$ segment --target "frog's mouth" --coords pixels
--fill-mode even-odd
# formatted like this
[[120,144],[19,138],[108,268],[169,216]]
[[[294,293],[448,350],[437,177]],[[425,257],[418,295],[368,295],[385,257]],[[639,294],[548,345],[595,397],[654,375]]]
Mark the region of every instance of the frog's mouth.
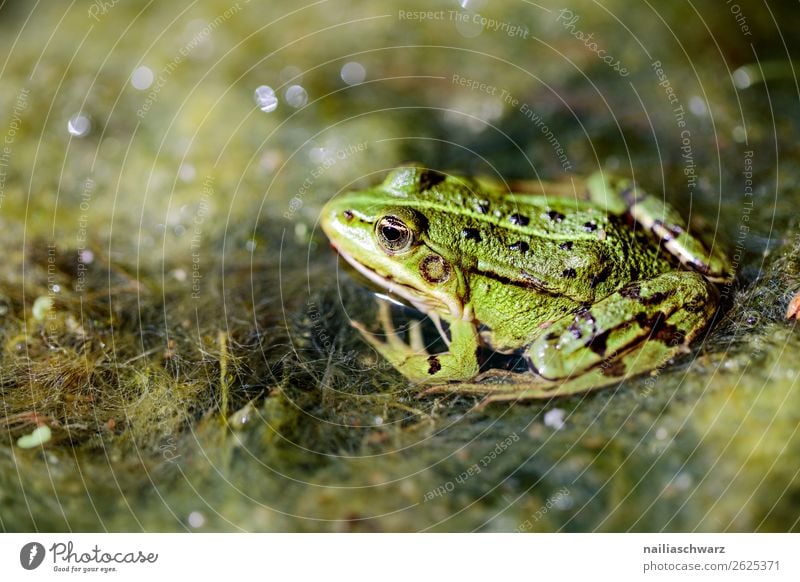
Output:
[[391,298],[397,297],[404,303],[426,314],[433,313],[448,313],[458,319],[462,318],[464,308],[455,301],[444,301],[417,288],[399,282],[393,277],[388,275],[384,276],[360,262],[352,256],[332,243],[331,245],[341,258],[345,260],[353,269],[381,292],[386,294]]

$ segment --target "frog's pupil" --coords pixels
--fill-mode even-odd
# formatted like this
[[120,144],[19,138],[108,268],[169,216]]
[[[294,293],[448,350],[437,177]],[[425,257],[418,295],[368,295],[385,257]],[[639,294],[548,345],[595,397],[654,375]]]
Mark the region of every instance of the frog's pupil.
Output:
[[383,232],[385,239],[390,242],[395,242],[401,238],[402,234],[400,230],[390,226],[386,226],[388,227],[384,227]]

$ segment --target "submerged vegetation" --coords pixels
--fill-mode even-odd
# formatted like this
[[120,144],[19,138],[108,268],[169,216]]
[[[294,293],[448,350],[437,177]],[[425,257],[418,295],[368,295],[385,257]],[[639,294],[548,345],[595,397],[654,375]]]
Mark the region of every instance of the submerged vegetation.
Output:
[[[784,313],[800,286],[800,232],[791,219],[799,201],[797,89],[787,55],[768,11],[742,9],[751,33],[744,44],[740,19],[715,6],[659,8],[667,25],[703,19],[710,26],[667,26],[645,5],[624,7],[636,35],[628,37],[592,2],[571,6],[574,29],[593,34],[598,46],[590,49],[550,12],[536,12],[527,2],[481,12],[507,27],[483,28],[399,18],[398,9],[424,10],[423,4],[359,7],[354,21],[343,21],[335,2],[299,7],[284,1],[266,8],[215,0],[196,4],[98,9],[10,2],[0,9],[0,44],[8,58],[0,74],[0,219],[4,256],[0,272],[0,529],[19,530],[245,530],[300,531],[470,530],[503,531],[799,530],[800,505],[798,379],[800,335]],[[587,173],[599,165],[630,174],[683,209],[691,222],[727,248],[739,271],[736,283],[724,289],[726,311],[696,351],[649,375],[594,394],[542,402],[480,406],[479,396],[419,395],[348,326],[349,319],[367,320],[375,305],[371,293],[340,269],[317,225],[319,207],[340,190],[375,182],[389,168],[407,160],[514,179],[563,177],[565,171]],[[766,79],[753,78],[751,40],[771,66]],[[624,80],[598,56],[601,48],[626,68]],[[516,22],[527,34],[504,34]],[[721,52],[698,51],[713,41]]]

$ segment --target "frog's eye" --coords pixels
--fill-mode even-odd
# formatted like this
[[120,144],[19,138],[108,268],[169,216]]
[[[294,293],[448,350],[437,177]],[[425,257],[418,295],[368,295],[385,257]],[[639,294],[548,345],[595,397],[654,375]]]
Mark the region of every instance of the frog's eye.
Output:
[[386,253],[393,254],[405,252],[411,248],[413,241],[413,234],[410,228],[401,220],[394,216],[389,215],[383,217],[377,222],[376,229],[377,240]]

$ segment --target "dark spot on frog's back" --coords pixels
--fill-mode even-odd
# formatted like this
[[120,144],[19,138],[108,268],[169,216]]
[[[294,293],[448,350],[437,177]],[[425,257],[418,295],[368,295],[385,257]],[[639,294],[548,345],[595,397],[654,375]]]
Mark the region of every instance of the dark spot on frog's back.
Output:
[[428,374],[433,375],[439,372],[442,367],[440,362],[438,356],[432,354],[427,360],[429,364]]
[[596,231],[598,227],[596,223],[593,221],[589,221],[585,223],[584,222],[583,228],[588,232],[592,232]]
[[472,228],[463,228],[461,232],[461,236],[466,240],[471,240],[479,242],[482,240],[478,229]]
[[641,284],[635,283],[627,286],[619,291],[619,294],[623,297],[630,299],[638,300],[640,298]]
[[573,246],[573,242],[571,241],[567,241],[559,244],[559,249],[563,250],[568,251],[572,250]]
[[419,178],[419,184],[420,190],[428,190],[446,179],[446,175],[431,169],[426,169],[421,171]]
[[508,246],[509,250],[513,251],[517,251],[523,253],[527,252],[529,249],[529,244],[524,241],[518,241],[513,243]]
[[610,329],[594,336],[588,341],[586,345],[596,354],[600,356],[604,356],[607,348],[607,342],[610,334],[612,330]]
[[686,333],[675,326],[670,324],[664,324],[658,328],[652,336],[653,339],[660,341],[671,347],[674,347],[686,343]]
[[655,292],[647,296],[643,296],[641,293],[641,285],[637,283],[633,283],[624,288],[619,292],[621,296],[630,299],[635,300],[640,304],[646,306],[657,305],[655,304],[661,303],[673,295],[675,291],[673,290]]
[[611,273],[611,269],[609,266],[605,266],[600,272],[593,276],[590,282],[590,287],[593,289],[599,285],[607,280]]
[[603,361],[599,368],[601,374],[605,376],[614,377],[620,377],[625,375],[626,369],[624,362],[618,358],[614,358]]
[[554,210],[551,210],[546,213],[547,217],[551,220],[555,222],[561,222],[565,217],[565,215],[559,212]]
[[509,216],[509,220],[512,224],[522,226],[527,226],[531,220],[529,218],[518,213],[514,213]]
[[562,276],[566,278],[575,278],[577,274],[577,271],[573,268],[568,268],[562,271]]

